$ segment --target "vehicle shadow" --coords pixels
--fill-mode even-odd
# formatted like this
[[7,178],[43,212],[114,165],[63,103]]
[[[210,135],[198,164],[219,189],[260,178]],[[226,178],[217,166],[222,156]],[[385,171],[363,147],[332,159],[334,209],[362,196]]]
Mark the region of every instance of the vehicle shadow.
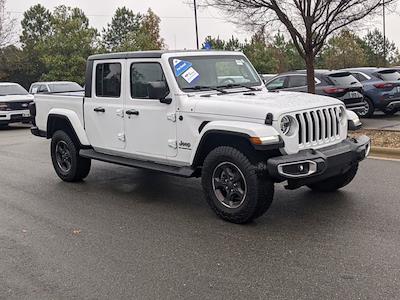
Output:
[[[219,219],[208,206],[202,190],[200,179],[185,179],[151,171],[126,169],[110,170],[108,166],[95,171],[82,186],[82,190],[88,190],[127,204],[134,209],[137,205],[142,206],[144,203],[149,211],[158,210],[171,218],[181,218],[184,222],[194,218],[200,223],[210,222],[219,226],[223,224],[229,224],[236,227],[236,225],[225,222]],[[288,191],[277,185],[274,202],[269,210],[265,215],[243,227],[245,231],[256,226],[260,231],[269,230],[281,232],[289,229],[296,232],[304,230],[316,231],[316,227],[342,226],[346,223],[351,221],[360,199],[358,194],[349,189],[330,194],[312,192],[305,188],[294,191]]]
[[0,126],[0,131],[4,131],[19,130],[25,130],[30,129],[32,125],[31,124],[27,124],[17,123],[18,124],[1,125]]

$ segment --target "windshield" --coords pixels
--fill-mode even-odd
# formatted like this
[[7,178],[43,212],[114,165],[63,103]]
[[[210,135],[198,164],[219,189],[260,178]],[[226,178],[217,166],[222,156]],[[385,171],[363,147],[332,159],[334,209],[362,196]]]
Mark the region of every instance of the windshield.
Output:
[[11,84],[9,85],[0,85],[0,95],[4,96],[7,95],[27,95],[28,93],[23,87],[17,84]]
[[69,82],[71,83],[56,83],[48,84],[50,91],[51,92],[55,93],[60,92],[65,92],[82,91],[83,89],[80,85],[74,82]]
[[396,81],[400,80],[400,73],[396,71],[387,71],[383,72],[379,72],[379,78],[385,81]]
[[216,55],[214,56],[175,57],[170,59],[170,64],[179,86],[182,91],[189,91],[224,89],[242,87],[248,87],[259,86],[262,84],[257,73],[249,62],[244,56],[238,55],[226,56]]

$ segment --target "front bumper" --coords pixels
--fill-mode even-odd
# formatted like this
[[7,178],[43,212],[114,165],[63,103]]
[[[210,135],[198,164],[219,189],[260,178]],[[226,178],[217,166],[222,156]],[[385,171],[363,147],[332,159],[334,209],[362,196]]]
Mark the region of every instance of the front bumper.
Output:
[[2,123],[4,124],[20,122],[29,122],[31,121],[30,112],[29,110],[17,110],[13,111],[0,111],[0,124]]
[[272,158],[267,161],[267,170],[272,179],[277,182],[288,181],[288,188],[293,189],[345,173],[351,166],[366,158],[369,153],[371,145],[370,140],[367,136],[362,136],[356,139],[347,139],[338,144],[317,150],[311,149],[303,150],[296,154]]

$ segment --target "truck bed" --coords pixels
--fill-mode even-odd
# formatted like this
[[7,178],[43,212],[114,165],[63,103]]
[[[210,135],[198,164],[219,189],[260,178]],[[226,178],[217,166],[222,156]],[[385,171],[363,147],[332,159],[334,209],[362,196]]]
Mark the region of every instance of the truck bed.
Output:
[[34,96],[34,100],[36,107],[36,125],[39,130],[46,131],[47,129],[47,121],[49,113],[57,113],[57,109],[65,109],[70,110],[76,113],[81,123],[84,124],[83,113],[83,108],[84,98],[83,93],[75,93],[64,93],[42,94],[37,94]]

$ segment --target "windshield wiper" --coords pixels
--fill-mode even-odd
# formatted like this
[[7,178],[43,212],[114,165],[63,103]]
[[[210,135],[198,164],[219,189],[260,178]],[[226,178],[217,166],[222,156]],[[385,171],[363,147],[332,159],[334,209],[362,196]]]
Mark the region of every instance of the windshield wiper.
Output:
[[249,86],[242,84],[229,84],[225,85],[217,86],[217,88],[232,88],[241,87],[246,88],[252,91],[260,91],[259,89]]
[[205,86],[201,86],[197,85],[197,86],[183,88],[182,90],[213,90],[217,91],[223,94],[224,94],[228,93],[222,89],[218,88],[220,87]]

